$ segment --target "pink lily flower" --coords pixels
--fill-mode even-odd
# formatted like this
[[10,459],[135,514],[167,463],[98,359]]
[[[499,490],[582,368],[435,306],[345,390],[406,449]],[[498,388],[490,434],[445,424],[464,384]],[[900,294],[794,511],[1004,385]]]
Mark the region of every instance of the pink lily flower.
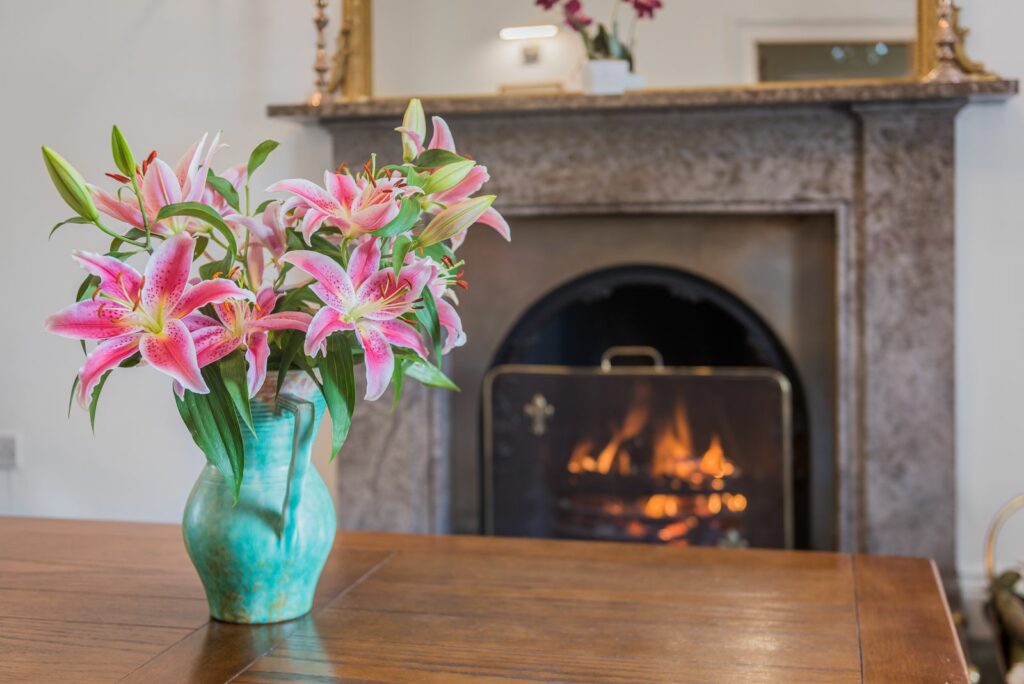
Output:
[[442,353],[447,354],[455,348],[465,345],[467,338],[459,315],[453,304],[446,297],[458,303],[455,294],[451,288],[451,284],[458,284],[465,287],[465,283],[460,278],[462,272],[455,272],[456,265],[446,260],[444,268],[429,259],[417,257],[411,257],[412,261],[423,263],[432,268],[433,274],[428,286],[435,303],[440,325],[445,331],[445,338],[442,348]]
[[144,169],[139,169],[136,179],[142,195],[142,208],[130,188],[122,187],[116,197],[96,186],[90,184],[89,188],[98,210],[106,215],[140,229],[144,228],[143,209],[152,233],[159,235],[169,235],[187,230],[197,230],[202,224],[196,220],[185,217],[177,217],[155,224],[156,216],[164,206],[181,202],[202,202],[206,188],[206,178],[213,155],[220,148],[218,132],[207,149],[206,144],[206,134],[186,152],[174,170],[160,158],[154,158]]
[[244,345],[247,364],[247,381],[250,397],[255,396],[265,382],[270,351],[266,333],[276,330],[294,330],[305,332],[308,328],[312,317],[308,314],[300,312],[271,313],[281,295],[270,288],[263,288],[257,295],[254,303],[236,300],[214,304],[217,320],[199,313],[190,314],[184,321],[190,330],[195,344],[199,366],[204,367],[219,360]]
[[204,305],[232,299],[251,299],[253,295],[229,280],[219,278],[188,286],[188,280],[195,240],[186,233],[179,233],[164,242],[154,251],[142,276],[131,266],[111,257],[85,252],[76,252],[74,258],[90,273],[99,277],[100,282],[94,298],[76,303],[49,317],[45,324],[49,331],[70,338],[86,340],[102,340],[92,352],[79,372],[79,403],[86,405],[93,389],[103,374],[138,351],[146,362],[168,375],[193,392],[208,393],[208,388],[201,374],[192,337],[182,319]]
[[405,182],[404,178],[397,176],[372,180],[364,178],[355,179],[349,174],[326,171],[324,188],[304,179],[291,179],[278,182],[268,188],[267,192],[289,192],[294,196],[285,201],[283,209],[286,213],[295,207],[305,212],[301,223],[301,231],[306,243],[310,244],[311,237],[324,223],[339,228],[346,237],[356,237],[383,227],[398,215]]
[[306,354],[312,356],[325,350],[327,337],[335,331],[354,330],[365,355],[367,386],[365,398],[374,401],[383,394],[389,384],[394,368],[394,356],[391,345],[410,349],[426,360],[428,353],[416,328],[400,318],[410,313],[433,274],[432,268],[422,264],[413,264],[403,269],[397,279],[392,268],[380,268],[381,251],[377,238],[365,237],[352,253],[347,270],[325,255],[310,251],[295,251],[287,253],[283,260],[306,272],[317,281],[310,289],[326,304],[313,317],[308,330],[305,345]]
[[[490,179],[486,166],[476,165],[463,180],[451,189],[431,195],[429,199],[438,205],[451,206],[467,199],[480,190]],[[397,129],[411,139],[419,154],[428,149],[441,149],[457,154],[454,138],[447,123],[439,116],[432,117],[433,133],[428,146],[424,148],[421,136],[417,132],[407,128]],[[505,240],[510,240],[510,227],[502,215],[493,208],[489,208],[480,218],[478,222],[489,226],[499,233]],[[453,249],[457,249],[465,239],[465,230],[452,239]],[[441,207],[436,206],[427,210],[436,213]]]
[[231,226],[242,226],[249,231],[249,245],[247,253],[247,265],[253,287],[257,288],[262,284],[266,265],[264,251],[269,253],[273,264],[280,270],[281,265],[280,260],[287,251],[287,240],[286,229],[289,225],[289,219],[285,213],[282,201],[274,201],[266,207],[259,220],[238,214],[230,215],[224,218]]

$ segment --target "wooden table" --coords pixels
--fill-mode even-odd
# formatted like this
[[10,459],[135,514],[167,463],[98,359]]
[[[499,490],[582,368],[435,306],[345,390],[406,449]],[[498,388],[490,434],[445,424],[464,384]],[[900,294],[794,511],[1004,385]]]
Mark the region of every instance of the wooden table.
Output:
[[818,553],[704,549],[467,537],[429,537],[360,533],[341,533],[323,576],[313,614],[294,622],[258,628],[209,622],[201,587],[190,565],[176,526],[0,518],[0,682],[269,682],[392,681],[457,683],[491,681],[825,683],[838,682],[967,683],[964,662],[934,568],[928,561]]

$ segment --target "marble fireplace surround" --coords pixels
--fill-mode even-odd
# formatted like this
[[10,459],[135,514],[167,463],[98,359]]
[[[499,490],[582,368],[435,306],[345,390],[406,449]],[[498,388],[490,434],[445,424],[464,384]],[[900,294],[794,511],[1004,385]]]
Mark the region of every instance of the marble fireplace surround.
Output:
[[[592,106],[536,107],[507,98],[502,106],[452,98],[424,103],[428,112],[447,117],[460,147],[488,166],[501,209],[515,226],[516,217],[745,214],[795,215],[811,213],[834,216],[835,334],[835,545],[842,550],[932,557],[949,584],[954,577],[955,541],[954,346],[954,119],[977,89],[971,83],[941,88],[883,92],[816,101],[726,103],[643,101],[632,107],[626,97]],[[414,391],[383,439],[367,426],[387,420],[388,406],[361,407],[338,476],[341,526],[416,531],[451,531],[453,501],[460,500],[449,484],[478,485],[449,473],[451,434],[470,428],[447,420],[448,402],[429,392]],[[313,117],[332,132],[336,159],[356,162],[374,151],[396,150],[396,101],[315,108],[271,107],[272,115]],[[466,531],[466,508],[460,503],[454,520],[457,531]],[[488,267],[472,263],[477,280]],[[465,394],[477,396],[479,387],[464,387]],[[1002,96],[1017,89],[1004,83]],[[452,357],[458,377],[459,355]]]

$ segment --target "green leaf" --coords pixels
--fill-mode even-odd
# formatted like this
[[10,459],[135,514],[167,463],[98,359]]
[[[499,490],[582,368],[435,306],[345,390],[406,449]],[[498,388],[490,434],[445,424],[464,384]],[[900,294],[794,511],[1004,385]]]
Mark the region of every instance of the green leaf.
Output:
[[395,241],[393,245],[392,263],[394,272],[396,277],[399,275],[404,264],[405,259],[409,251],[413,249],[416,243],[414,240],[405,235],[400,235]]
[[411,362],[405,358],[396,357],[392,377],[393,397],[391,409],[393,413],[399,403],[403,389],[404,383],[405,371],[407,367]]
[[280,144],[276,141],[269,139],[258,144],[251,154],[247,166],[247,174],[250,179],[254,173],[265,161],[268,157],[270,153],[274,151]]
[[448,244],[442,242],[427,246],[422,248],[423,254],[438,263],[443,263],[445,256],[453,262],[458,262],[458,260]]
[[277,200],[273,199],[268,199],[261,203],[257,208],[254,215],[259,215],[263,213],[267,208],[271,204]]
[[323,383],[322,390],[332,420],[332,461],[337,455],[347,438],[355,405],[355,387],[353,363],[350,343],[346,335],[336,333],[328,336],[326,356],[320,360],[319,366]]
[[207,249],[209,243],[209,239],[206,235],[201,235],[196,238],[194,251],[193,254],[193,260],[198,259]]
[[68,224],[84,224],[93,225],[92,221],[83,217],[77,216],[59,222],[52,228],[48,235],[48,240],[61,227]]
[[70,418],[75,396],[76,391],[80,383],[80,379],[78,375],[76,375],[73,382],[70,393],[69,397],[68,406],[68,417]]
[[134,179],[136,164],[131,149],[119,128],[115,125],[112,129],[111,136],[111,140],[112,154],[115,165],[124,175]]
[[207,184],[223,197],[226,202],[236,211],[240,211],[239,196],[237,191],[228,180],[216,175],[212,170],[208,170],[207,179]]
[[237,349],[220,360],[220,367],[221,375],[230,398],[236,410],[241,417],[243,422],[252,434],[256,435],[249,399],[245,357],[242,349]]
[[441,149],[429,149],[420,154],[413,162],[414,166],[423,169],[432,169],[458,162],[465,161],[465,158],[455,153]]
[[442,371],[435,365],[421,359],[417,358],[405,369],[405,375],[416,380],[424,385],[454,391],[460,391],[459,387]]
[[106,382],[112,371],[109,370],[104,373],[99,381],[95,386],[92,391],[88,409],[90,420],[90,424],[92,432],[95,433],[95,419],[99,396]]
[[394,237],[409,230],[416,224],[420,217],[421,211],[419,200],[414,197],[402,199],[401,208],[397,216],[390,222],[386,225],[371,234],[382,237]]
[[244,446],[237,412],[216,364],[212,364],[201,371],[210,389],[210,394],[197,394],[186,390],[183,400],[175,397],[179,411],[195,442],[210,462],[221,472],[232,487],[234,499],[237,504],[244,471]]
[[279,395],[287,374],[291,367],[296,355],[301,352],[304,341],[304,336],[297,331],[281,331],[284,339],[281,349],[277,380],[275,391],[275,405],[276,400]]
[[428,288],[424,288],[422,292],[423,302],[423,306],[414,310],[419,321],[428,334],[433,344],[435,357],[440,363],[442,346],[441,341],[441,328],[437,311],[436,304],[432,295]]
[[89,275],[84,280],[80,286],[76,294],[76,301],[82,301],[87,298],[91,297],[96,288],[100,282],[100,277],[93,275]]
[[235,235],[216,210],[207,205],[196,202],[183,202],[164,206],[157,215],[156,222],[169,218],[183,216],[199,219],[211,226],[214,230],[218,231],[228,244],[228,254],[232,259],[238,251]]

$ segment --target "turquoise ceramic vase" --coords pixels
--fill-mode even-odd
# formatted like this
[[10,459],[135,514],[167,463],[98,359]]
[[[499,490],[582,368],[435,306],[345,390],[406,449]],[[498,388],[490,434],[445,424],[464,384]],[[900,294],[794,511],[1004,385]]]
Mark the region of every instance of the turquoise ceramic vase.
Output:
[[221,472],[208,463],[194,486],[186,506],[183,523],[184,543],[203,583],[212,617],[227,622],[257,624],[285,621],[304,615],[311,609],[315,587],[332,546],[336,529],[336,515],[330,493],[315,467],[310,465],[312,444],[324,412],[324,404],[318,389],[303,373],[289,373],[276,406],[273,397],[276,379],[271,373],[261,391],[251,402],[256,434],[243,427],[245,458],[242,487],[237,505],[233,500],[231,487]]

